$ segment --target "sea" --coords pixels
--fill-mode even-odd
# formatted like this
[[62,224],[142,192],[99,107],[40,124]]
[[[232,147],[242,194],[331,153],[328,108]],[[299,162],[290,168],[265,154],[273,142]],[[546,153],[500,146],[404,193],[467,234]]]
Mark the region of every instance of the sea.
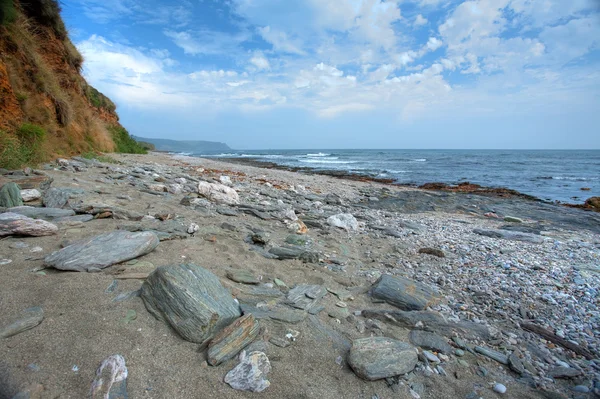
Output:
[[569,203],[581,203],[591,196],[600,196],[600,150],[382,150],[349,150],[322,149],[318,150],[255,150],[233,151],[225,153],[185,154],[208,158],[250,158],[257,161],[269,162],[288,167],[295,167],[324,171],[340,171],[372,177],[393,179],[397,184],[418,186],[425,183],[438,182],[453,184],[468,182],[488,187],[504,187],[534,196],[545,201]]

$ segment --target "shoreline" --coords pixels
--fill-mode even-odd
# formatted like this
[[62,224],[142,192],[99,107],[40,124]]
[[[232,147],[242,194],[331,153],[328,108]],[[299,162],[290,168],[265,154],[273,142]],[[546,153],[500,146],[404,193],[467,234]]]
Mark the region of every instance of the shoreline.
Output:
[[[236,300],[259,320],[261,330],[255,342],[271,361],[270,386],[259,395],[266,399],[288,397],[335,399],[342,397],[413,397],[411,389],[424,399],[464,398],[475,390],[478,396],[489,397],[496,382],[507,387],[506,398],[523,399],[543,398],[549,392],[569,393],[577,383],[593,390],[600,364],[578,356],[599,357],[600,348],[593,289],[600,285],[600,273],[592,267],[600,255],[597,220],[580,211],[514,197],[508,198],[423,190],[371,181],[359,181],[231,163],[220,160],[153,153],[146,155],[111,154],[120,164],[105,164],[89,160],[61,160],[32,176],[18,176],[46,193],[45,181],[68,198],[65,208],[78,214],[69,219],[48,221],[57,225],[57,234],[43,237],[7,237],[0,240],[3,277],[0,281],[0,329],[18,320],[24,310],[37,305],[44,309],[44,321],[36,327],[1,341],[0,356],[16,387],[39,383],[48,397],[86,397],[99,363],[109,355],[120,353],[127,361],[129,397],[171,398],[196,396],[199,391],[224,398],[255,397],[223,383],[224,376],[240,362],[236,357],[218,366],[207,365],[206,350],[184,339],[147,311],[144,300],[136,295],[147,276],[158,267],[183,263],[197,264],[215,275]],[[120,262],[93,273],[65,272],[44,266],[46,256],[82,239],[119,231],[152,233],[161,239],[156,249],[133,260]],[[353,341],[383,337],[407,343],[418,350],[420,359],[412,371],[405,376],[369,382],[358,377],[350,365],[348,354]],[[373,297],[372,290],[382,276],[406,280],[436,295],[421,312],[406,311]],[[317,287],[324,293],[314,314],[289,306],[288,290],[307,285]],[[226,184],[239,198],[228,205],[198,190],[204,184]],[[518,359],[512,367],[480,353],[476,346]],[[438,338],[433,350],[418,338],[423,325]],[[334,226],[331,216],[350,214],[355,222],[342,229]],[[565,363],[578,375],[565,380],[558,374]],[[435,319],[402,320],[403,315],[428,315]],[[40,203],[32,202],[36,211],[44,210]]]

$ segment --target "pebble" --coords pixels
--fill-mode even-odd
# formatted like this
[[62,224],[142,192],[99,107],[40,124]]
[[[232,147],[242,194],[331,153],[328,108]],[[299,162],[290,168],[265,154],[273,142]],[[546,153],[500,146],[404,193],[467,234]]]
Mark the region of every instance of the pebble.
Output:
[[506,393],[507,389],[505,385],[498,383],[494,385],[493,390],[498,393],[502,394]]
[[429,351],[425,350],[424,349],[423,354],[429,361],[437,363],[439,363],[442,361],[436,355]]
[[587,386],[583,385],[578,385],[572,388],[572,390],[576,392],[585,393],[591,392],[590,391],[590,390]]

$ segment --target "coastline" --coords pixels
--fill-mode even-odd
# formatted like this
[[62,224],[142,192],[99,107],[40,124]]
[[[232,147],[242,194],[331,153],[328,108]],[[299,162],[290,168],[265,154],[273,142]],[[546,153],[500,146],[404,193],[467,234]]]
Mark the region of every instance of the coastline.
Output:
[[[309,284],[329,289],[321,300],[324,310],[292,324],[268,318],[258,320],[264,328],[259,337],[272,364],[271,386],[259,395],[266,398],[299,397],[411,397],[411,389],[424,398],[464,397],[476,389],[478,396],[491,396],[494,382],[507,386],[506,398],[542,398],[550,392],[569,393],[575,384],[593,385],[598,365],[521,327],[530,322],[563,335],[597,356],[600,346],[592,290],[600,284],[599,272],[592,267],[600,255],[596,214],[520,198],[431,191],[368,180],[354,180],[199,158],[154,153],[147,155],[113,155],[120,165],[67,160],[42,171],[55,188],[84,191],[68,201],[82,215],[99,210],[90,221],[55,221],[59,234],[46,237],[10,237],[0,240],[0,258],[6,259],[0,284],[0,299],[5,309],[0,316],[0,326],[8,325],[30,306],[43,306],[46,319],[37,327],[6,339],[0,353],[15,385],[40,384],[48,396],[85,397],[99,362],[112,353],[122,353],[129,367],[128,389],[130,397],[195,397],[200,391],[224,398],[249,397],[253,394],[232,390],[222,377],[239,362],[234,358],[217,367],[206,365],[205,353],[149,314],[141,298],[127,294],[138,291],[144,278],[121,279],[124,273],[150,273],[155,267],[184,262],[195,263],[212,272],[239,301],[268,310],[275,298],[260,296],[258,289],[281,289],[281,296],[296,285]],[[408,378],[366,382],[356,376],[347,362],[348,345],[358,338],[384,336],[408,342],[416,324],[401,325],[376,317],[377,312],[396,312],[396,307],[374,300],[368,292],[382,274],[412,280],[436,289],[442,301],[431,305],[429,311],[441,313],[454,327],[449,330],[427,325],[455,348],[448,353],[438,352],[440,363],[421,360]],[[123,262],[94,273],[63,272],[44,267],[44,258],[67,243],[124,228],[134,231],[158,231],[164,238],[155,250],[135,260]],[[294,236],[294,216],[305,224],[301,248],[313,255],[308,259],[275,259],[268,255],[273,248],[286,248]],[[221,205],[198,194],[198,182],[227,183],[239,196],[239,205]],[[532,368],[521,372],[473,351],[477,345],[514,356]],[[344,213],[355,216],[358,228],[339,229],[328,223],[330,216]],[[233,271],[245,271],[260,279],[256,286],[235,282],[227,275]],[[572,380],[550,377],[563,362],[579,373]],[[273,344],[291,331],[299,337],[282,347]],[[251,238],[258,233],[268,233],[265,245]],[[466,341],[466,349],[460,349],[452,337]],[[193,234],[186,233],[192,222],[199,227]],[[276,279],[290,288],[276,286]]]

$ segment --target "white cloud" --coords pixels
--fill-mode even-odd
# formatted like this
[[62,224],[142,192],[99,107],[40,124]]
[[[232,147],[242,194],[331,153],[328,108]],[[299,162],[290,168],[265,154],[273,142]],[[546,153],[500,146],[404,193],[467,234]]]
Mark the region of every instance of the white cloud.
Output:
[[194,55],[204,54],[209,55],[221,54],[230,55],[236,54],[240,50],[238,46],[251,36],[246,32],[242,32],[235,34],[226,33],[207,29],[195,31],[177,31],[166,29],[162,32],[175,43],[174,44],[183,49],[185,54]]
[[263,39],[272,45],[274,50],[279,51],[286,53],[298,54],[301,55],[306,53],[301,49],[301,44],[296,41],[289,39],[285,32],[274,29],[268,26],[258,28],[259,33]]
[[256,52],[252,57],[249,62],[258,70],[267,70],[271,69],[269,61],[264,56],[261,52]]
[[428,19],[424,17],[420,14],[418,14],[415,18],[414,23],[413,21],[414,26],[422,26],[427,24],[428,23]]
[[444,43],[440,40],[434,37],[430,37],[427,43],[426,42],[426,46],[430,51],[434,51],[441,47],[443,44]]

